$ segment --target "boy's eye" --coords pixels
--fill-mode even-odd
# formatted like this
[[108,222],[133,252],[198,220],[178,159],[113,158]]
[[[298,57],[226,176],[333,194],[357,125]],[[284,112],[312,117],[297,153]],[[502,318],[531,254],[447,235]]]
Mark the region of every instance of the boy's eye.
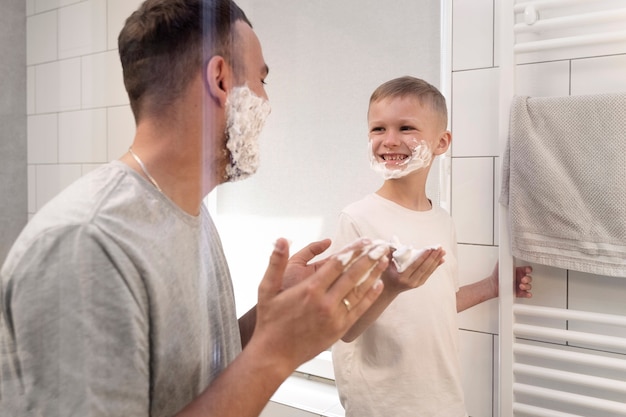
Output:
[[385,130],[381,127],[372,127],[370,131],[374,133],[381,132]]
[[399,129],[402,131],[415,130],[412,126],[403,126]]

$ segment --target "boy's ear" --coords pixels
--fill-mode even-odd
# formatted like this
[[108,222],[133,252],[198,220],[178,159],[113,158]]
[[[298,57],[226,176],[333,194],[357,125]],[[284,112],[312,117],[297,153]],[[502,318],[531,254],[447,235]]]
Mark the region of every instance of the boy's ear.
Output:
[[232,70],[230,66],[223,57],[216,55],[210,59],[205,68],[205,83],[208,95],[216,101],[220,106],[224,106],[228,95],[228,91],[232,88]]
[[446,153],[450,146],[452,138],[451,132],[446,130],[440,136],[437,145],[434,150],[434,154],[437,155],[441,155],[445,153]]

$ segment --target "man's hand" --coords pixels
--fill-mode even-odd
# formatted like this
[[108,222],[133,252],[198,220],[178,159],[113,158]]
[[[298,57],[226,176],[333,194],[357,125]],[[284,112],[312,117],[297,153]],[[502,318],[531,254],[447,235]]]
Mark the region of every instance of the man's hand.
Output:
[[316,256],[321,254],[329,247],[331,243],[330,239],[323,240],[311,243],[292,256],[289,260],[284,274],[282,288],[283,290],[289,288],[305,279],[318,270],[328,259],[324,259],[311,264],[308,263]]
[[[310,252],[298,255],[289,262],[288,243],[283,239],[278,239],[265,275],[259,287],[256,327],[247,347],[261,352],[285,370],[291,372],[296,367],[330,346],[343,335],[370,306],[381,293],[383,285],[378,279],[388,265],[388,258],[384,252],[378,260],[362,252],[369,241],[361,240],[332,256],[324,262],[305,267],[306,261],[329,246],[327,242],[307,247]],[[289,279],[293,285],[284,289],[283,278],[288,268],[296,279]],[[354,292],[356,284],[364,276],[368,277],[359,286],[359,290]]]

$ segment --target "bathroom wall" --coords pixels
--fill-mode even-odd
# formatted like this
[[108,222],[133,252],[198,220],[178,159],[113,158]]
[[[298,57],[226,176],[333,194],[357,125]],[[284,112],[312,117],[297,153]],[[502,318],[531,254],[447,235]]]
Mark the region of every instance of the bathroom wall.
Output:
[[0,146],[0,232],[2,236],[0,240],[0,264],[2,264],[10,247],[26,222],[27,192],[26,163],[26,74],[24,70],[26,59],[26,41],[25,6],[23,0],[5,0],[2,5],[2,13],[0,13],[0,69]]
[[[488,274],[497,258],[498,252],[497,211],[500,145],[498,141],[499,57],[498,29],[499,2],[492,0],[453,0],[452,95],[452,213],[458,231],[461,279],[468,282]],[[577,59],[560,59],[554,55],[546,54],[540,59],[527,59],[517,67],[516,94],[521,95],[546,96],[590,94],[612,92],[626,92],[626,46],[622,42],[621,52],[606,55],[592,51]],[[462,355],[464,362],[464,386],[470,415],[480,417],[496,416],[498,359],[498,302],[494,300],[460,314],[462,333]],[[521,301],[540,305],[626,315],[626,279],[598,276],[532,264],[534,270],[533,299]]]

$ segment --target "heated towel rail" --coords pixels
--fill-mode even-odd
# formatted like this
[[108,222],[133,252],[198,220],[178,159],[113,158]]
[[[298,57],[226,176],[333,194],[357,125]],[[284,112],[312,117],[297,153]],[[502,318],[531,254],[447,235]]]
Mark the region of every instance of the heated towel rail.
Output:
[[[514,263],[511,253],[507,208],[499,206],[500,289],[500,385],[498,410],[500,417],[521,416],[556,417],[626,416],[626,337],[620,337],[626,327],[626,317],[560,308],[540,307],[515,301],[511,277]],[[510,104],[515,93],[515,65],[557,59],[570,59],[603,54],[626,54],[626,0],[545,0],[527,1],[501,0],[500,5],[500,104],[499,124],[500,150],[504,153],[508,136]]]

